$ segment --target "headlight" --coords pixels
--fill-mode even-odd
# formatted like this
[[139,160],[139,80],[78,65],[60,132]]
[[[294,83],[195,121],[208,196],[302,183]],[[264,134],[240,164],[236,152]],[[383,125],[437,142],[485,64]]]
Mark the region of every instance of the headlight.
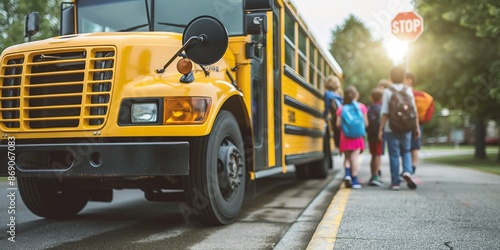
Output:
[[209,97],[178,97],[174,98],[166,98],[164,108],[164,117],[165,119],[164,124],[199,123],[203,123],[208,115],[210,105],[211,101]]
[[158,108],[156,103],[133,103],[131,107],[131,119],[132,123],[154,123],[158,121]]

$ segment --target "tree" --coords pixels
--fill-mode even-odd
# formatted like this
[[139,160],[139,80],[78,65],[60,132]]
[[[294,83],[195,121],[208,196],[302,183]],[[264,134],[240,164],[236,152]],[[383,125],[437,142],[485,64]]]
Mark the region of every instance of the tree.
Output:
[[330,51],[335,57],[338,62],[342,67],[346,76],[345,85],[354,85],[360,93],[360,101],[365,103],[369,102],[369,95],[372,89],[376,86],[377,82],[381,79],[387,78],[392,63],[384,48],[381,40],[374,40],[369,31],[360,20],[352,15],[347,18],[344,24],[336,27],[332,32],[332,41],[330,45]]
[[24,42],[24,29],[25,17],[30,13],[35,11],[40,14],[40,20],[41,24],[39,33],[32,38],[35,39],[43,39],[54,36],[59,35],[59,15],[61,0],[0,0],[0,30],[2,30],[2,34],[0,37],[0,52],[12,45],[22,43]]
[[[500,4],[498,1],[486,0],[481,0],[462,8],[458,8],[446,13],[445,17],[451,20],[458,21],[462,26],[473,29],[477,37],[488,39],[492,39],[497,45],[500,39]],[[496,57],[496,60],[490,61],[489,69],[491,73],[489,81],[491,83],[488,90],[490,95],[500,103],[500,58]],[[497,124],[500,124],[500,115],[496,114],[492,118],[497,120]],[[500,143],[497,159],[500,163]]]
[[464,0],[444,0],[440,1],[424,0],[415,0],[417,9],[426,22],[426,29],[423,34],[413,45],[411,58],[419,58],[414,65],[416,74],[427,83],[426,90],[444,105],[452,109],[463,110],[473,115],[476,127],[476,139],[475,158],[486,158],[484,126],[486,119],[500,119],[497,109],[500,105],[500,51],[499,42],[500,32],[498,28],[500,12],[499,5],[496,0],[480,0],[472,2]]

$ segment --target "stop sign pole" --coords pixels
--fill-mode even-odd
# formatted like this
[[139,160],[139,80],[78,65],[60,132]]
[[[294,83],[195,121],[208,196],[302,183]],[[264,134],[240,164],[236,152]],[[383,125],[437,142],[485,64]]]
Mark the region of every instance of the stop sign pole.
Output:
[[[419,36],[423,33],[424,27],[424,22],[422,17],[417,13],[413,11],[403,12],[397,14],[394,18],[391,23],[391,31],[398,39],[402,41],[411,42],[416,41]],[[407,47],[406,62],[406,67],[409,71],[409,42]]]

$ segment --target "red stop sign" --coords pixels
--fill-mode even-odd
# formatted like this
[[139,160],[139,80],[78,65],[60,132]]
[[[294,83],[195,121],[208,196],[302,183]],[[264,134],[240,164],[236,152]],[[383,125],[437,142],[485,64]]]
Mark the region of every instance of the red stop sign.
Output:
[[412,11],[410,12],[402,12],[397,14],[391,23],[391,30],[394,35],[401,40],[408,41],[414,41],[422,34],[423,30],[423,19],[417,12]]

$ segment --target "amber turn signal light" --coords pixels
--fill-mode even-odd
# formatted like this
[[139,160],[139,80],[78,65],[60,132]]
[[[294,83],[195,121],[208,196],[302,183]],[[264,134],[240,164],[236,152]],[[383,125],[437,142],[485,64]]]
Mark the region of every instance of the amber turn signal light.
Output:
[[208,97],[169,97],[164,99],[164,124],[199,124],[204,123],[208,116],[210,109],[211,99]]
[[177,63],[177,68],[178,72],[185,75],[192,71],[192,64],[191,60],[190,60],[186,58],[181,58]]

